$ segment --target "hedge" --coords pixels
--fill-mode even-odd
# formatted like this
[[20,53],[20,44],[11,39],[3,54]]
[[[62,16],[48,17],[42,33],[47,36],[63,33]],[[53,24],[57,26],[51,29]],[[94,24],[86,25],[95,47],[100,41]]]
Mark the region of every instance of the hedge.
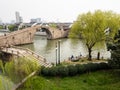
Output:
[[71,65],[67,66],[67,67],[69,71],[68,74],[69,72],[69,76],[73,76],[77,74],[78,71],[76,67],[72,65]]
[[72,65],[64,66],[59,66],[48,68],[43,67],[41,68],[41,72],[38,74],[42,74],[44,76],[58,76],[62,77],[69,76],[73,76],[79,74],[81,74],[89,72],[97,71],[98,70],[111,69],[111,67],[107,64],[109,63],[105,63],[101,62],[103,63],[95,63],[81,64]]

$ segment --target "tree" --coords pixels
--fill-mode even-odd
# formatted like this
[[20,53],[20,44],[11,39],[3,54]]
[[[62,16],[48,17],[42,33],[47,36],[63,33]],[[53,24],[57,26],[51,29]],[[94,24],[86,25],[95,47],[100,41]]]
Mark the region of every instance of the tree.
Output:
[[8,28],[10,31],[14,31],[18,29],[18,26],[16,25],[9,25]]
[[113,43],[112,44],[108,44],[107,48],[108,46],[108,50],[111,50],[111,59],[109,61],[110,66],[114,68],[120,68],[120,31],[119,29],[118,33],[115,34]]
[[[120,15],[112,12],[113,11],[107,11],[109,12],[105,12],[104,11],[105,15],[106,26],[110,28],[110,32],[109,35],[106,36],[106,40],[107,40],[113,41],[114,39],[115,34],[117,33],[119,28],[120,28]],[[110,41],[108,41],[108,42],[109,42]]]
[[3,27],[4,26],[0,25],[0,29],[3,29]]
[[[80,38],[82,37],[85,41],[86,47],[87,45],[88,53],[88,60],[92,60],[92,54],[91,56],[92,49],[95,45],[97,43],[106,39],[104,38],[106,37],[104,31],[107,27],[108,27],[114,31],[115,30],[117,29],[120,24],[118,22],[120,21],[119,17],[120,19],[120,15],[118,15],[110,11],[106,12],[103,12],[99,10],[98,10],[93,13],[89,12],[85,14],[79,15],[77,19],[74,23],[70,32],[69,37],[75,37]],[[112,34],[111,36],[113,36]]]

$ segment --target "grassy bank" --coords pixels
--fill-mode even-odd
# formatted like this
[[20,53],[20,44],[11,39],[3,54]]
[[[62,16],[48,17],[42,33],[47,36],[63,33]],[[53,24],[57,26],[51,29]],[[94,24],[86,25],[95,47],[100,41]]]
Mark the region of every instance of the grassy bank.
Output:
[[49,77],[35,76],[30,79],[22,86],[17,90],[120,90],[120,70],[108,70],[106,71],[99,71],[85,74],[81,75],[79,75],[72,77],[58,78],[60,77]]

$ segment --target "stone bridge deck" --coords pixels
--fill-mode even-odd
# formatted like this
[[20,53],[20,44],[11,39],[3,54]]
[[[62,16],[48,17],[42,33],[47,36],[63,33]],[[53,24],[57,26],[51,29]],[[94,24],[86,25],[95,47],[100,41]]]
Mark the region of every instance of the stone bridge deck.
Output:
[[35,53],[29,49],[18,47],[12,46],[14,47],[6,48],[1,48],[1,51],[7,53],[18,56],[27,58],[29,60],[33,60],[39,64],[39,65],[47,67],[52,67],[52,64],[47,62],[45,58],[44,57],[39,55]]

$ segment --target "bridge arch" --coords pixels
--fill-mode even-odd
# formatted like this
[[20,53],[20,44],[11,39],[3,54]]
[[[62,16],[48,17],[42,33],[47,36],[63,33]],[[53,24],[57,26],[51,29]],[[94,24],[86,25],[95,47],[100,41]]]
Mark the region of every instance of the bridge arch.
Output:
[[53,34],[52,33],[49,29],[49,28],[42,27],[41,29],[45,31],[47,35],[47,39],[52,39]]
[[44,29],[47,35],[47,39],[54,39],[63,38],[67,36],[69,31],[70,30],[60,30],[57,28],[51,27],[44,25],[35,25],[37,26],[30,27],[20,30],[12,32],[8,34],[2,35],[0,37],[0,47],[8,47],[10,45],[19,45],[33,43],[34,35],[38,29]]

